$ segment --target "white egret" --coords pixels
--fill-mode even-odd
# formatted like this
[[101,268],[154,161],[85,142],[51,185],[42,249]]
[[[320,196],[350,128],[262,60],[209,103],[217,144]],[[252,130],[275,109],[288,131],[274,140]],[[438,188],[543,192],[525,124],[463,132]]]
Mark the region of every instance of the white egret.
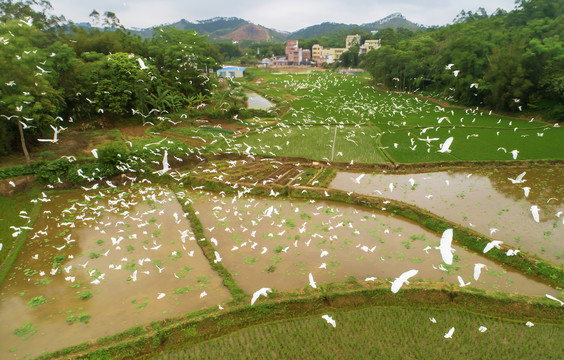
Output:
[[316,283],[313,277],[312,273],[309,273],[309,283],[311,287],[316,288],[317,288]]
[[359,175],[358,177],[354,178],[351,177],[351,178],[353,181],[354,182],[358,184],[360,184],[361,179],[366,175],[364,174]]
[[457,276],[459,283],[460,287],[464,287],[470,284],[470,282],[465,283],[461,276],[459,276],[461,275]]
[[145,64],[143,60],[144,59],[139,58],[137,59],[140,66],[140,69],[143,70],[148,69],[148,68]]
[[483,333],[483,332],[487,331],[487,328],[484,326],[480,326],[478,330]]
[[564,302],[551,295],[547,294],[545,294],[547,298],[548,298],[552,300],[554,300],[560,303],[561,307],[562,306],[564,305]]
[[444,335],[444,338],[452,338],[452,336],[455,330],[455,327],[451,327],[453,328],[450,328],[448,332]]
[[454,248],[453,250],[451,246],[453,237],[453,229],[448,229],[443,232],[440,242],[440,246],[436,248],[439,249],[443,260],[447,265],[452,265],[453,259],[453,254]]
[[514,184],[518,184],[523,183],[527,180],[525,180],[522,178],[526,175],[526,171],[518,175],[515,179],[511,178],[506,178],[509,180]]
[[167,295],[164,293],[159,293],[157,297],[157,300],[159,300],[165,297]]
[[252,297],[251,301],[251,305],[253,305],[255,302],[261,295],[267,297],[267,293],[272,292],[271,288],[261,288],[261,289],[255,292]]
[[482,268],[483,268],[487,269],[487,266],[485,264],[477,263],[474,266],[474,279],[477,281],[481,273]]
[[527,321],[527,323],[525,325],[529,327],[535,326],[534,325],[534,323],[530,322],[532,321]]
[[449,137],[445,142],[441,144],[441,149],[437,151],[443,153],[449,153],[451,152],[450,147],[452,143],[454,138],[453,137]]
[[321,317],[324,319],[335,328],[336,326],[336,321],[330,316],[326,314]]
[[500,249],[500,245],[504,242],[498,240],[494,240],[490,242],[489,242],[483,250],[483,253],[487,253],[489,251],[493,248],[495,247],[498,249]]
[[534,206],[531,206],[530,210],[532,214],[533,218],[535,222],[539,223],[539,212],[540,208],[536,205],[532,205]]
[[408,279],[414,276],[418,273],[418,270],[413,269],[405,272],[402,274],[392,282],[391,290],[393,293],[397,293],[404,283],[407,285],[409,284]]

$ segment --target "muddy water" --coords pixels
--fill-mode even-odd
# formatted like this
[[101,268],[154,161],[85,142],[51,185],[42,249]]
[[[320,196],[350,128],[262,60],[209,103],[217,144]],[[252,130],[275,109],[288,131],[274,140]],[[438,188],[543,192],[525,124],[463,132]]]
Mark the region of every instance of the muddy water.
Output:
[[252,109],[256,109],[267,110],[274,106],[274,104],[268,100],[256,93],[252,92],[247,92],[246,95],[248,99],[247,104],[248,104],[248,108]]
[[[110,191],[75,192],[49,196],[50,201],[42,204],[42,213],[8,277],[0,289],[0,339],[0,358],[18,358],[39,356],[43,351],[52,351],[112,334],[136,326],[223,303],[229,300],[231,294],[221,285],[221,279],[212,271],[197,244],[179,203],[171,192],[162,188],[139,187],[135,189],[117,189]],[[37,331],[32,335],[18,337],[12,332],[29,322]],[[32,298],[44,295],[46,302],[32,308],[28,303]],[[66,321],[85,313],[91,316],[88,322]],[[55,255],[66,257],[60,264],[53,264]],[[91,298],[81,300],[80,295],[92,293]],[[200,297],[205,290],[208,295]]]
[[[329,282],[341,282],[352,276],[361,281],[373,276],[382,281],[395,278],[405,271],[412,269],[420,270],[415,279],[452,282],[458,286],[457,275],[478,288],[533,295],[556,294],[551,288],[514,272],[509,271],[483,257],[456,247],[456,260],[452,267],[441,270],[441,255],[434,247],[439,245],[440,237],[423,229],[418,225],[392,217],[383,212],[368,211],[360,207],[323,201],[307,202],[270,199],[243,198],[237,199],[212,195],[194,196],[194,208],[198,211],[207,237],[215,243],[224,265],[233,274],[236,281],[246,292],[251,293],[263,287],[268,287],[283,291],[308,287],[310,272],[318,285]],[[474,263],[482,263],[488,266],[477,282],[473,278]]]
[[[501,241],[552,262],[560,264],[564,264],[564,214],[558,214],[564,210],[564,172],[562,168],[533,167],[528,169],[516,168],[493,170],[473,170],[446,172],[437,172],[401,175],[383,174],[366,175],[360,179],[360,184],[353,182],[360,174],[341,172],[332,182],[331,187],[339,189],[404,201],[430,211],[435,214]],[[530,209],[534,204],[540,208],[539,223],[535,222]],[[514,179],[526,170],[522,183],[513,184],[509,178]],[[524,187],[530,187],[528,198],[525,195]],[[409,182],[413,179],[414,186]]]

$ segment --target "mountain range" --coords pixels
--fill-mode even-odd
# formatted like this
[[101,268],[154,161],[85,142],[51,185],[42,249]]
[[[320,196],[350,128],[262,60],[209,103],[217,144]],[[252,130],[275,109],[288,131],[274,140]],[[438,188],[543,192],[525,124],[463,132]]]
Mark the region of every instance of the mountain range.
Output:
[[[371,23],[367,23],[359,25],[327,22],[320,24],[311,26],[292,32],[285,32],[267,28],[236,17],[217,17],[210,19],[191,22],[184,19],[174,23],[162,26],[172,26],[178,29],[185,30],[195,30],[201,35],[207,35],[211,41],[218,42],[228,40],[239,42],[245,40],[258,41],[277,41],[282,42],[288,39],[310,39],[323,36],[330,36],[336,33],[356,33],[359,29],[367,32],[380,30],[389,27],[396,28],[405,28],[413,30],[424,27],[408,20],[401,13],[395,13]],[[151,37],[154,31],[152,27],[143,29],[131,29],[132,33],[136,33],[144,37]]]

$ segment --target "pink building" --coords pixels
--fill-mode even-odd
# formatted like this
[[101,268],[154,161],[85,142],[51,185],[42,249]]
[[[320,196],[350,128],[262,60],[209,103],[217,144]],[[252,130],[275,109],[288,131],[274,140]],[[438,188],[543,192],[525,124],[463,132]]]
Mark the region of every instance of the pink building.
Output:
[[311,50],[307,49],[303,49],[302,52],[302,61],[307,63],[311,61]]
[[285,54],[289,65],[296,64],[300,64],[302,61],[302,49],[298,47],[298,40],[288,40],[286,46]]

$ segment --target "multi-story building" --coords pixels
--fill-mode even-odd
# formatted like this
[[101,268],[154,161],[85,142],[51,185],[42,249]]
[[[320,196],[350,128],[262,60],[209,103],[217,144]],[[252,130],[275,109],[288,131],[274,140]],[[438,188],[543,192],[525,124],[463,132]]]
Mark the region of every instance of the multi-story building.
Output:
[[351,46],[357,45],[360,45],[361,38],[360,35],[356,34],[357,35],[348,35],[346,38],[346,47],[347,51]]
[[320,57],[321,59],[323,47],[318,44],[314,44],[312,47],[312,59],[313,61],[317,61]]
[[307,49],[303,49],[302,52],[302,62],[304,63],[308,63],[310,62],[312,57],[311,50]]
[[360,54],[365,54],[369,52],[370,50],[377,49],[381,47],[380,43],[380,39],[376,39],[378,40],[366,40],[364,44],[360,47]]
[[302,49],[298,47],[298,40],[288,40],[286,45],[286,49],[285,52],[287,60],[289,65],[296,64],[300,64],[302,61]]

